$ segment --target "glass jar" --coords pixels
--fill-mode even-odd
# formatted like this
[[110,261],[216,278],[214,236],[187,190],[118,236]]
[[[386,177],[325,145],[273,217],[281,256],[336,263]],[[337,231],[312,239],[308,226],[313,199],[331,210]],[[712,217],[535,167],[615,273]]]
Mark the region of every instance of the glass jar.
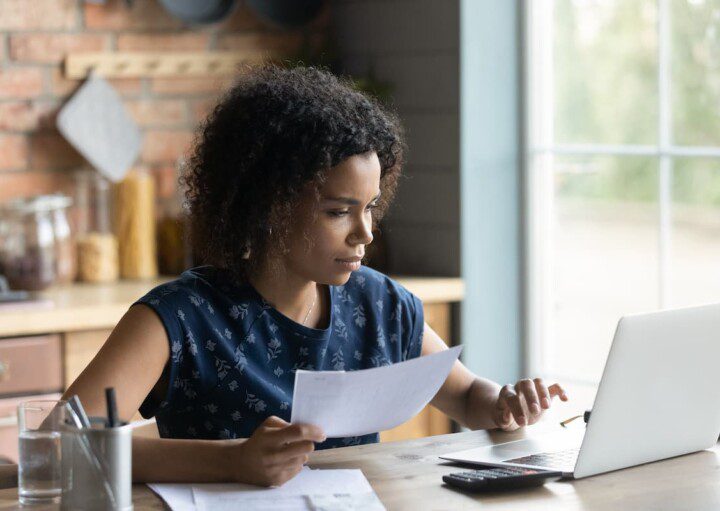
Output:
[[87,282],[111,282],[117,280],[119,276],[118,251],[118,241],[111,228],[111,220],[112,192],[110,182],[94,170],[89,169],[76,174],[76,187],[75,196],[76,208],[75,215],[77,230],[77,245],[78,279]]
[[164,275],[178,275],[191,266],[187,215],[183,209],[183,190],[179,185],[179,178],[184,170],[184,160],[180,159],[175,167],[174,192],[161,198],[159,202],[160,217],[157,226],[158,265],[159,272]]
[[77,264],[77,257],[75,241],[67,214],[68,209],[72,204],[72,198],[62,195],[56,195],[54,199],[54,207],[51,211],[55,241],[56,263],[56,284],[66,284],[71,282],[76,278]]
[[4,243],[1,266],[11,289],[35,291],[44,289],[55,282],[57,274],[57,261],[52,212],[57,202],[57,196],[40,196],[29,199],[17,199],[10,202],[3,208],[4,224]]

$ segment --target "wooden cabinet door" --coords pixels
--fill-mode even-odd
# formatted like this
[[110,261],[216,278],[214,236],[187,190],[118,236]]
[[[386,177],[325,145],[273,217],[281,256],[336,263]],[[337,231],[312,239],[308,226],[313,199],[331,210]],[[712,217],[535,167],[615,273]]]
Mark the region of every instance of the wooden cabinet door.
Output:
[[[442,434],[451,433],[451,423],[449,418],[439,410],[428,404],[418,415],[397,427],[380,433],[381,442],[404,440]],[[439,304],[428,304],[424,305],[425,320],[428,324],[446,343],[450,344],[450,304],[446,303]]]
[[60,391],[62,387],[62,369],[60,336],[56,334],[31,336],[0,339],[0,396],[15,395],[40,394]]

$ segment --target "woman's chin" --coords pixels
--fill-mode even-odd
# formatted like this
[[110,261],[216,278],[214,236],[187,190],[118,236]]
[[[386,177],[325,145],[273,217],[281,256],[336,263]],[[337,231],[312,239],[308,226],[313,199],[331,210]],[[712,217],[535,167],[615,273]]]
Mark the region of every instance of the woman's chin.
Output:
[[350,277],[352,272],[342,272],[333,274],[328,276],[327,280],[322,283],[335,286],[341,286],[345,285],[348,281]]

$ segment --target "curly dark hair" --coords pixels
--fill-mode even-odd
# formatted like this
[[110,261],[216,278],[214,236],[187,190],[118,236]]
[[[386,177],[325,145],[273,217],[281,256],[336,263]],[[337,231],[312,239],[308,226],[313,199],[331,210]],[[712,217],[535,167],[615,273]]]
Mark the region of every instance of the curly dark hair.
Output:
[[193,251],[198,263],[213,265],[228,271],[236,282],[245,282],[269,255],[287,251],[286,243],[301,195],[308,185],[314,186],[316,195],[328,171],[349,157],[371,151],[376,153],[381,164],[380,201],[374,212],[374,228],[386,211],[393,197],[401,170],[405,145],[401,126],[397,117],[374,100],[353,89],[351,81],[337,77],[328,71],[312,67],[285,68],[267,64],[259,67],[245,66],[238,78],[199,128],[195,145],[181,179],[185,192]]

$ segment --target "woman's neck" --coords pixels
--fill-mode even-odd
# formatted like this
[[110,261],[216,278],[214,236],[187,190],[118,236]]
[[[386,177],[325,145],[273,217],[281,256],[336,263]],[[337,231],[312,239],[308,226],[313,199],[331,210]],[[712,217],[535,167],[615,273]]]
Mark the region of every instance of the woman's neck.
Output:
[[250,277],[250,282],[260,295],[282,314],[299,323],[308,326],[314,323],[309,320],[317,317],[317,312],[320,308],[321,302],[321,287],[314,282],[293,274],[284,269],[270,269],[266,267],[258,271],[256,275]]

